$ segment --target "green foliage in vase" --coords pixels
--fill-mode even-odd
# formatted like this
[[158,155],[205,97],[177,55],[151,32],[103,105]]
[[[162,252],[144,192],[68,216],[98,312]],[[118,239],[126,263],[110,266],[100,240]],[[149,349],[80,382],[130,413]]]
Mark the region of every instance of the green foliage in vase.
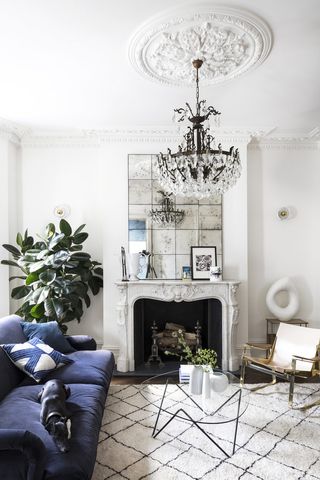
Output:
[[[198,348],[194,353],[188,344],[187,344],[183,333],[180,329],[177,333],[178,343],[179,349],[180,361],[185,361],[190,364],[197,365],[201,365],[205,371],[210,371],[217,366],[217,356],[216,352],[212,349],[208,349]],[[176,353],[167,350],[164,354],[171,355],[176,355]]]
[[76,319],[80,322],[84,310],[84,306],[89,307],[91,303],[89,292],[96,296],[103,285],[103,271],[99,262],[92,260],[90,254],[83,252],[83,243],[88,237],[88,233],[83,231],[85,224],[81,225],[74,232],[66,220],[62,219],[59,224],[60,232],[52,222],[47,225],[43,236],[39,236],[40,241],[35,241],[33,237],[29,235],[27,229],[24,235],[18,233],[16,239],[17,246],[5,244],[3,246],[12,256],[14,260],[1,260],[2,264],[19,268],[24,275],[12,276],[9,280],[17,279],[22,280],[23,284],[12,289],[11,296],[15,299],[22,299],[23,303],[16,313],[27,321],[45,322],[55,320],[59,323],[60,327],[63,332],[67,331],[66,323]]

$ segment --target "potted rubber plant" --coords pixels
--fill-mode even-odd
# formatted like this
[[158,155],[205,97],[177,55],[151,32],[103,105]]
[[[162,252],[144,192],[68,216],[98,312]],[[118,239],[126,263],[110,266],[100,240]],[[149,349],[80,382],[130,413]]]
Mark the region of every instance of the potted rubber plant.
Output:
[[83,251],[83,245],[89,234],[83,231],[85,224],[81,225],[73,231],[71,226],[65,219],[61,219],[58,230],[54,224],[50,223],[46,226],[44,235],[38,235],[39,240],[35,240],[26,230],[24,234],[18,233],[16,239],[17,246],[6,244],[2,245],[12,256],[12,260],[2,260],[1,264],[18,268],[22,274],[11,276],[9,280],[17,279],[21,281],[21,285],[13,288],[11,294],[12,298],[23,301],[16,313],[26,321],[48,322],[53,320],[57,321],[63,333],[67,331],[67,323],[75,319],[79,322],[84,312],[84,307],[89,307],[91,303],[90,294],[97,295],[103,285],[103,270],[100,262],[92,260],[91,255]]

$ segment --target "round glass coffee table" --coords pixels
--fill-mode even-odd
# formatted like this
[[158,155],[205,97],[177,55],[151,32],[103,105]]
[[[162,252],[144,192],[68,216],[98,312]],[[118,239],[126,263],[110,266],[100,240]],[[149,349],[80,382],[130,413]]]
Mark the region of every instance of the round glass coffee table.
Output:
[[[168,372],[150,377],[141,384],[141,393],[145,399],[157,407],[157,415],[153,429],[152,436],[155,438],[169,426],[171,422],[178,420],[192,424],[199,430],[219,449],[228,457],[234,454],[236,447],[239,419],[247,410],[249,402],[249,391],[242,389],[240,385],[240,380],[232,374],[228,372],[217,371],[210,374],[212,387],[214,387],[214,374],[216,373],[225,375],[228,381],[227,386],[223,391],[219,392],[215,391],[211,387],[210,394],[210,398],[205,399],[200,395],[189,394],[189,383],[179,383],[179,370]],[[228,431],[230,424],[233,424],[233,434],[229,443],[232,445],[230,454],[223,448],[219,442],[219,438],[212,434],[212,430],[214,426],[228,424]]]

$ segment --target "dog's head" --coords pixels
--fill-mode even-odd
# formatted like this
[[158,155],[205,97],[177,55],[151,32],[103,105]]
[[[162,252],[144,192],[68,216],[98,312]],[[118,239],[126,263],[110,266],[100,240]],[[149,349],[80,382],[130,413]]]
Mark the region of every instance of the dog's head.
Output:
[[58,379],[54,379],[47,382],[46,382],[38,394],[38,401],[41,403],[43,396],[43,395],[48,396],[48,395],[57,394],[57,392],[62,391],[63,391],[65,395],[65,399],[68,399],[70,395],[71,391],[69,386],[64,384],[63,383],[62,381]]
[[70,421],[63,417],[59,419],[54,421],[53,420],[48,422],[45,428],[52,437],[57,447],[62,453],[66,453],[69,449],[70,427]]

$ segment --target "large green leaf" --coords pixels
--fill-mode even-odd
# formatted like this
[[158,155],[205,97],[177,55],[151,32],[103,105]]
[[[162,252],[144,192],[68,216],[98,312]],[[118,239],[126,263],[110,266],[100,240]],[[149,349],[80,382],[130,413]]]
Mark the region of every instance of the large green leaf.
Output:
[[83,232],[76,235],[74,235],[73,240],[74,244],[80,244],[84,242],[88,237],[88,233],[84,232]]
[[10,278],[9,276],[9,281],[11,281],[15,279],[22,279],[24,280],[28,277],[24,276],[11,276]]
[[55,271],[50,269],[49,269],[45,271],[41,273],[40,272],[39,278],[42,283],[46,285],[51,285],[55,280],[57,275]]
[[87,224],[83,224],[81,225],[75,230],[74,235],[76,235],[80,233],[86,225]]
[[84,300],[86,304],[86,307],[89,308],[91,304],[91,301],[89,295],[85,295]]
[[42,260],[44,258],[49,254],[49,250],[48,249],[44,249],[42,250],[38,253],[37,258],[38,260]]
[[83,249],[83,245],[72,245],[69,249],[71,252],[76,251],[81,251]]
[[95,275],[103,276],[103,269],[100,267],[96,268],[94,270]]
[[13,261],[9,260],[3,260],[2,259],[1,264],[6,265],[12,266],[19,267],[19,264]]
[[74,259],[79,260],[86,260],[91,258],[91,255],[87,253],[83,252],[76,252],[71,255],[71,259],[74,260]]
[[43,259],[42,261],[38,261],[30,265],[30,272],[35,272],[41,269],[45,266],[45,262]]
[[14,287],[11,293],[11,297],[15,299],[20,299],[26,297],[30,291],[30,288],[26,286],[24,286]]
[[93,294],[93,295],[97,295],[100,289],[100,281],[102,280],[101,278],[96,276],[92,276],[89,280],[88,283],[91,290]]
[[70,225],[65,219],[61,219],[59,224],[61,232],[65,234],[67,237],[71,235],[72,233],[72,229]]
[[[17,259],[21,256],[21,252],[15,247],[12,245],[7,244],[3,244],[2,246],[13,255],[14,258]],[[81,243],[80,241],[79,243]]]
[[45,260],[45,264],[47,265],[51,265],[54,268],[58,268],[62,265],[68,260],[69,256],[68,252],[63,250],[60,250],[51,255]]
[[43,302],[44,302],[45,298],[46,300],[50,292],[50,287],[48,286],[44,286],[46,287],[43,287],[41,292],[38,298],[37,303],[39,304]]
[[21,234],[21,233],[18,232],[16,238],[16,242],[21,248],[23,245],[23,238]]
[[58,244],[65,236],[62,232],[61,234],[57,234],[53,236],[54,237],[50,240],[49,247],[48,245],[49,250],[51,250],[58,245]]
[[44,305],[44,303],[39,304],[35,305],[31,308],[30,313],[31,314],[33,318],[39,319],[42,318],[45,312]]
[[45,300],[44,304],[46,315],[60,319],[62,316],[64,311],[63,306],[63,302],[59,299],[50,299],[52,298]]
[[25,282],[28,286],[39,280],[39,274],[35,272],[31,273],[27,276],[27,277]]

